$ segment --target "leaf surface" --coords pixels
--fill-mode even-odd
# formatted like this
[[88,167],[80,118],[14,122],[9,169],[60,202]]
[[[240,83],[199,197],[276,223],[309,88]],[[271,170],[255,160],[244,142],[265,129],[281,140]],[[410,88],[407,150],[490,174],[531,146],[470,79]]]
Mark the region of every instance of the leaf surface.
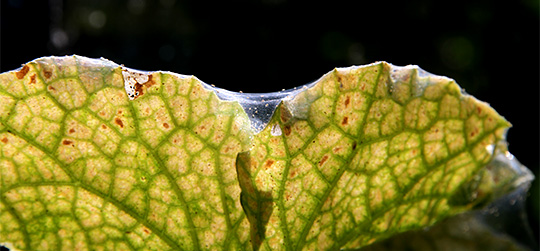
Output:
[[[424,227],[468,209],[489,198],[501,185],[485,167],[497,152],[505,153],[504,136],[509,124],[489,106],[463,93],[453,80],[428,74],[415,67],[396,67],[383,62],[360,67],[336,69],[310,85],[294,90],[271,94],[239,94],[206,85],[194,77],[165,72],[141,72],[125,68],[107,60],[75,56],[41,58],[26,64],[20,70],[0,74],[0,243],[20,250],[210,250],[284,250],[358,248],[398,233]],[[514,177],[530,175],[511,173]]]

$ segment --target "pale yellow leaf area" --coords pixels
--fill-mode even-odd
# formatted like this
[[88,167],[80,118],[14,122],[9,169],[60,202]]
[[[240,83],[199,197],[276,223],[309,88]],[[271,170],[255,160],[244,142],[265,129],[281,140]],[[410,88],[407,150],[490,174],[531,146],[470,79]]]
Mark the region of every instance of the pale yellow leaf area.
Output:
[[360,67],[335,69],[310,86],[282,100],[265,129],[256,134],[240,103],[219,99],[216,90],[194,77],[165,72],[136,72],[106,60],[73,56],[41,58],[24,65],[19,70],[0,74],[0,243],[16,250],[329,250],[361,247],[400,232],[425,227],[467,209],[471,205],[453,205],[448,199],[491,160],[495,146],[502,140],[509,123],[486,104],[464,94],[452,79],[419,73],[416,67],[396,67],[383,62]]

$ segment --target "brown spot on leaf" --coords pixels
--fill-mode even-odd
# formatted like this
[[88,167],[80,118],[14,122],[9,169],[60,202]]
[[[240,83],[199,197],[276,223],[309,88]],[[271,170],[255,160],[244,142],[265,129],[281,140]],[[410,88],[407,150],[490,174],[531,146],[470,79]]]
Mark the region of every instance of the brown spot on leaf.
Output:
[[26,65],[24,65],[21,70],[20,69],[17,73],[16,71],[16,76],[19,80],[20,79],[24,78],[27,73],[28,73],[29,69],[30,68]]
[[290,125],[285,125],[283,128],[283,130],[286,136],[289,136],[291,133],[291,129]]
[[266,161],[264,165],[264,168],[268,168],[272,166],[274,162],[274,160],[270,160],[270,159]]
[[4,143],[8,143],[8,139],[5,137],[0,140]]
[[48,90],[53,91],[57,90],[52,86],[48,86]]
[[293,197],[288,193],[286,193],[285,196],[285,200],[288,201]]
[[170,127],[168,123],[163,123],[163,127],[167,129]]
[[143,227],[143,232],[147,234],[150,234],[150,230],[149,229],[145,227],[144,229]]
[[102,129],[107,129],[107,126],[104,124],[101,125]]
[[348,117],[344,117],[341,123],[343,125],[347,125],[348,123]]
[[71,130],[70,128],[68,132],[70,133],[74,133],[75,131],[75,129],[71,128]]
[[36,74],[34,74],[30,76],[30,80],[29,84],[35,84],[36,82]]
[[357,146],[357,142],[353,142],[352,146],[352,150],[355,150]]
[[45,69],[43,71],[43,76],[48,79],[52,76],[52,72]]
[[345,102],[345,107],[348,107],[350,103],[350,98],[351,97],[347,96]]
[[291,179],[295,177],[296,177],[296,170],[292,169],[294,170],[291,170],[289,174],[289,178]]
[[325,154],[319,162],[319,166],[321,166],[327,161],[329,157],[326,155]]
[[115,123],[122,128],[124,127],[124,123],[123,122],[120,118],[116,117],[115,119]]
[[62,144],[65,145],[71,145],[73,142],[69,140],[63,140]]

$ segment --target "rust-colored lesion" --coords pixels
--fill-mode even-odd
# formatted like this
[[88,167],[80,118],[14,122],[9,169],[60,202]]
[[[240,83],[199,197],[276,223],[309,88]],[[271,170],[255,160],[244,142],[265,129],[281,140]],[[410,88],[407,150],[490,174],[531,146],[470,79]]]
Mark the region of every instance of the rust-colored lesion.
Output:
[[152,232],[147,228],[145,227],[144,226],[143,231],[144,233],[148,235]]
[[123,122],[120,118],[116,117],[115,119],[115,123],[122,128],[124,127],[124,123]]
[[348,123],[348,118],[349,117],[345,116],[342,121],[341,124],[343,125],[347,125]]
[[50,70],[44,69],[43,70],[43,76],[47,79],[48,79],[52,76],[52,72]]
[[320,161],[319,162],[319,166],[321,166],[328,160],[329,156],[328,155],[324,155]]
[[297,174],[297,170],[295,169],[290,169],[289,173],[288,178],[291,179],[295,178]]
[[149,75],[148,76],[148,81],[145,83],[142,84],[146,86],[146,88],[148,88],[156,84],[156,83],[153,79],[153,75],[151,74]]
[[34,74],[30,76],[30,80],[29,84],[35,84],[36,82],[36,74]]
[[0,141],[6,144],[10,141],[5,137],[0,140]]
[[350,103],[350,96],[347,96],[344,103],[346,108],[348,108],[348,107]]
[[163,127],[166,129],[168,129],[170,127],[168,123],[163,123]]
[[63,140],[62,143],[64,145],[72,145],[73,143],[73,141],[67,140]]
[[28,65],[24,65],[17,73],[16,71],[16,76],[19,80],[20,79],[24,78],[27,73],[29,72],[29,68]]
[[264,167],[266,169],[272,166],[275,161],[270,159],[269,159],[265,162]]

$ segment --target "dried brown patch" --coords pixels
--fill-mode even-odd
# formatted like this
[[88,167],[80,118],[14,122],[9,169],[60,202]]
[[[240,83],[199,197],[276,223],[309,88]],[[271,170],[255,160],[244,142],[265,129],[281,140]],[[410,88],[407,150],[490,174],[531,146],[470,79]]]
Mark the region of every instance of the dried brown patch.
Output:
[[101,125],[102,129],[107,129],[107,126],[104,124]]
[[321,166],[327,161],[329,157],[326,155],[325,154],[319,162],[319,166]]
[[48,90],[53,91],[57,90],[52,86],[48,86]]
[[291,133],[291,129],[290,125],[285,125],[283,128],[283,130],[286,136],[289,136]]
[[70,133],[74,133],[75,131],[75,129],[71,128],[71,130],[70,128],[68,132]]
[[155,80],[154,82],[153,79],[153,75],[148,75],[148,81],[145,83],[143,84],[148,88],[156,84]]
[[353,142],[352,146],[352,150],[355,150],[357,146],[357,142]]
[[287,123],[292,117],[292,115],[290,111],[284,106],[282,105],[280,109],[280,118],[283,123]]
[[350,103],[350,98],[351,97],[347,96],[345,102],[345,107],[348,107]]
[[273,160],[267,160],[264,165],[264,168],[268,168],[272,166],[275,161]]
[[29,84],[35,84],[36,82],[36,74],[34,74],[30,76],[30,80]]
[[115,123],[122,128],[124,127],[124,123],[123,122],[120,118],[116,117],[115,119]]
[[343,125],[347,125],[348,123],[348,117],[344,117],[341,123]]
[[134,86],[135,92],[139,94],[137,95],[140,96],[144,94],[143,89],[143,85],[139,84],[140,83],[135,83]]
[[63,140],[62,144],[65,145],[69,145],[73,144],[73,142],[69,140]]
[[27,73],[28,73],[29,69],[30,68],[26,65],[24,65],[21,70],[20,69],[17,73],[16,71],[16,76],[19,80],[20,79],[24,78]]
[[1,142],[6,143],[7,143],[10,141],[5,137],[1,139]]
[[163,127],[167,129],[170,127],[168,123],[163,123]]

